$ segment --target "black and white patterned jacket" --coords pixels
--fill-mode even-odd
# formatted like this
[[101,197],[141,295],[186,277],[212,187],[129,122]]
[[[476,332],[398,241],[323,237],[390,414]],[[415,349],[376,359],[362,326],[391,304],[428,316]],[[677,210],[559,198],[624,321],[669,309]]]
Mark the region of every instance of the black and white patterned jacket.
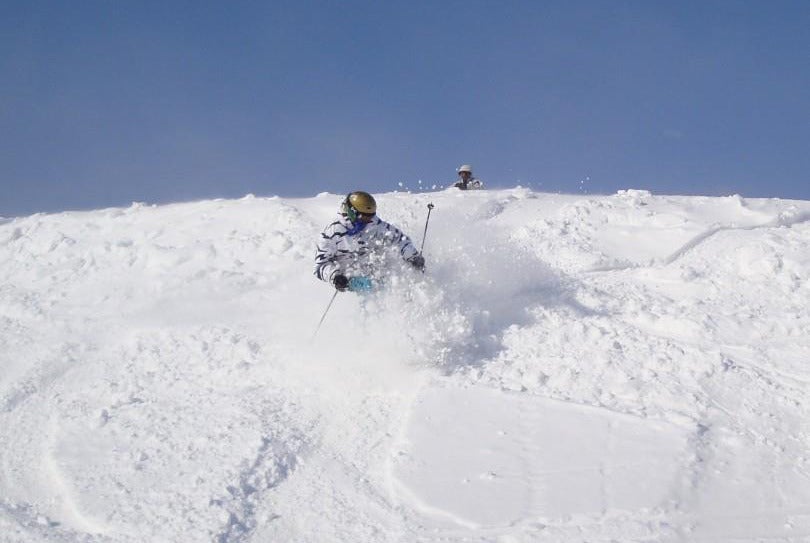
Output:
[[376,217],[370,222],[362,227],[355,225],[343,214],[339,214],[336,220],[327,226],[321,234],[317,244],[314,273],[319,279],[331,283],[335,275],[340,272],[348,277],[359,276],[376,277],[384,270],[392,259],[399,258],[408,261],[417,255],[418,251],[408,236],[396,227]]
[[451,185],[462,190],[474,190],[483,189],[484,185],[483,181],[475,177],[470,177],[466,183],[464,183],[463,179],[460,179]]

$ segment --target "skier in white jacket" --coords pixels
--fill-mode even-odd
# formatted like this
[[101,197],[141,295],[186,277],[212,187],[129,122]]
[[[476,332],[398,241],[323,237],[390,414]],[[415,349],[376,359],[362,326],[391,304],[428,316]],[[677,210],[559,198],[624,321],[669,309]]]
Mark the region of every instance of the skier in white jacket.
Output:
[[379,278],[390,265],[392,260],[401,259],[420,271],[424,269],[425,261],[409,238],[398,228],[380,219],[376,214],[377,207],[374,198],[368,192],[356,191],[349,194],[343,201],[337,218],[323,230],[318,241],[314,274],[321,280],[332,284],[338,290],[367,291],[372,289],[372,281]]
[[475,190],[484,188],[484,182],[473,176],[472,169],[470,165],[465,164],[460,166],[457,170],[458,175],[460,179],[452,185],[462,190]]

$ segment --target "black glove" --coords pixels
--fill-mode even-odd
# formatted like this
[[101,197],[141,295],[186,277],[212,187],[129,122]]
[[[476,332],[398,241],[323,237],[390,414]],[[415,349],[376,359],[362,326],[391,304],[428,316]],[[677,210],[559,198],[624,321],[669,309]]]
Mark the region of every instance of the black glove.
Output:
[[415,268],[420,271],[424,271],[425,265],[425,258],[421,255],[417,254],[409,259],[408,262],[410,264]]
[[332,283],[338,291],[344,291],[348,289],[349,284],[349,280],[344,274],[338,274],[333,277]]

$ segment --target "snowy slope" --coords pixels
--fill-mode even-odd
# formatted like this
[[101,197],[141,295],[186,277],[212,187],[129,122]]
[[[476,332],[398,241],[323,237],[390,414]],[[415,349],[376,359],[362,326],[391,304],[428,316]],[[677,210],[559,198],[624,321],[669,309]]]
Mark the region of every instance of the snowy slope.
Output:
[[380,215],[420,240],[429,201],[435,204],[425,249],[429,272],[423,277],[402,271],[395,288],[367,298],[340,293],[317,337],[312,335],[333,291],[311,275],[315,238],[336,212],[340,197],[325,193],[309,199],[254,198],[43,215],[6,220],[0,230],[0,542],[33,542],[486,541],[810,541],[810,202],[662,196],[636,191],[593,197],[541,194],[519,188],[503,191],[382,194],[378,199]]

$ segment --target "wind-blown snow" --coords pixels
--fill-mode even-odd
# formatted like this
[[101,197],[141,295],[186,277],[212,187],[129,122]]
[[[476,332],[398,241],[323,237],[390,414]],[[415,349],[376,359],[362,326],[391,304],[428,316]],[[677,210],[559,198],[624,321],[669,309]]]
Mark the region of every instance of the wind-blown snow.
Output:
[[379,214],[421,242],[428,201],[435,204],[425,245],[426,275],[399,269],[390,289],[367,297],[340,293],[316,337],[315,328],[334,291],[311,275],[315,238],[334,215],[341,197],[325,193],[309,199],[254,198],[31,216],[0,221],[0,542],[40,542],[481,541],[505,543],[531,541],[809,541],[810,525],[810,201],[660,196],[633,190],[593,197],[553,195],[517,190],[379,195]]

